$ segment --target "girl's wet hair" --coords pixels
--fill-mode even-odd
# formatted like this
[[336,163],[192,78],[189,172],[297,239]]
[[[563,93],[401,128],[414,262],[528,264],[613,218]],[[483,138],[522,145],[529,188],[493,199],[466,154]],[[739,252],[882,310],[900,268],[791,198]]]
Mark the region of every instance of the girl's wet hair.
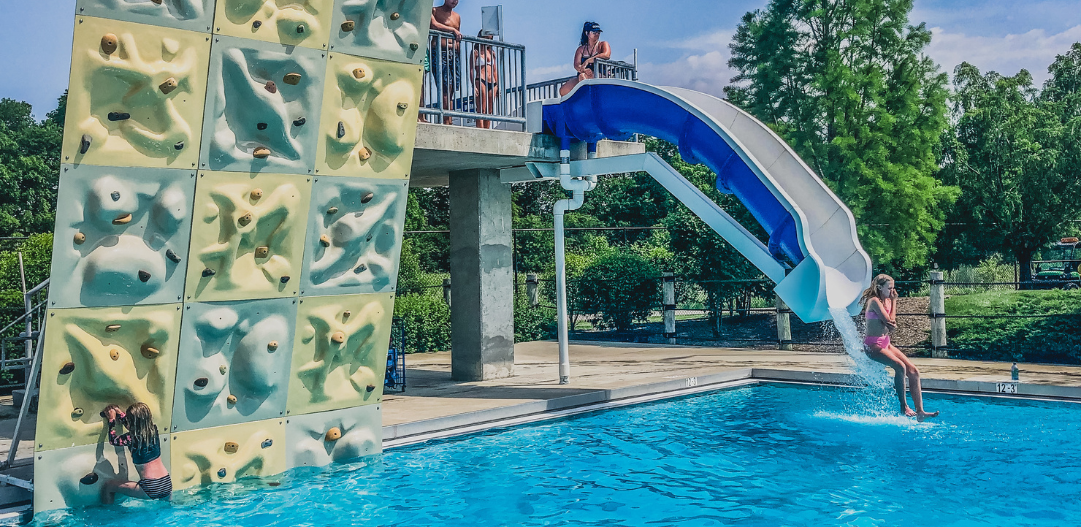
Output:
[[151,409],[144,403],[138,402],[128,407],[126,414],[125,425],[134,438],[134,442],[139,445],[148,445],[155,444],[158,440],[158,430],[153,421]]
[[879,288],[895,280],[892,277],[886,274],[879,274],[872,279],[870,287],[865,290],[861,296],[860,303],[866,308],[868,301],[872,298],[877,297],[878,291]]

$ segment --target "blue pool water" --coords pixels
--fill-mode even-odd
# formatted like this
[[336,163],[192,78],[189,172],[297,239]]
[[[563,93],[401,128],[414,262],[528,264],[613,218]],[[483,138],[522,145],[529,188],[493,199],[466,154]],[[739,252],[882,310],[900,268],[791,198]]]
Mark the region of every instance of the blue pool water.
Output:
[[921,425],[883,411],[890,395],[827,387],[764,385],[657,402],[390,450],[385,455],[327,469],[295,471],[278,477],[178,492],[171,505],[130,501],[110,508],[38,515],[37,525],[169,526],[534,525],[740,525],[965,526],[974,525],[1048,526],[1081,525],[1081,404],[937,395],[928,395],[927,408],[942,411],[942,418]]

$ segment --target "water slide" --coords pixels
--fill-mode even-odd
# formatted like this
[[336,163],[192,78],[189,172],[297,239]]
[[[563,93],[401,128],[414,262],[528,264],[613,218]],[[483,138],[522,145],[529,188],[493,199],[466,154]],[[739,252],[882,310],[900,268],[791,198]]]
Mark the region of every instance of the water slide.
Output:
[[859,311],[858,298],[871,279],[871,260],[859,243],[853,214],[785,142],[762,123],[726,101],[696,91],[611,79],[594,79],[579,84],[568,96],[543,102],[544,132],[559,136],[567,146],[573,140],[594,143],[602,139],[624,140],[636,133],[654,136],[676,144],[685,162],[705,164],[717,174],[716,189],[739,198],[769,236],[767,244],[758,239],[655,154],[596,159],[575,163],[573,176],[641,170],[648,172],[777,284],[775,291],[803,322],[831,319],[830,309],[845,309],[853,315]]

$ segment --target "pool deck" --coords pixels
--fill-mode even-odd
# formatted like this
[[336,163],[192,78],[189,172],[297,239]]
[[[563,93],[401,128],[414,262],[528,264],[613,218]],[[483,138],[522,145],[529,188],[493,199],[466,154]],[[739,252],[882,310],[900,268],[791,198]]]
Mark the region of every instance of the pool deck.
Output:
[[[582,342],[570,344],[571,369],[570,384],[558,385],[557,345],[553,340],[516,344],[514,377],[494,380],[463,383],[452,381],[450,352],[408,355],[406,393],[386,393],[382,405],[384,444],[387,448],[509,424],[533,421],[610,405],[619,405],[742,384],[774,380],[801,382],[845,383],[853,379],[845,354],[727,348],[687,347],[672,345]],[[1050,365],[1021,364],[1020,382],[1010,383],[1010,363],[933,359],[912,359],[921,370],[925,390],[996,394],[1004,388],[1029,396],[1081,400],[1081,367]],[[34,416],[29,416],[14,466],[0,473],[24,479],[32,477]],[[18,413],[8,400],[0,399],[0,454],[6,458]],[[30,493],[16,487],[0,485],[0,513],[27,507]]]

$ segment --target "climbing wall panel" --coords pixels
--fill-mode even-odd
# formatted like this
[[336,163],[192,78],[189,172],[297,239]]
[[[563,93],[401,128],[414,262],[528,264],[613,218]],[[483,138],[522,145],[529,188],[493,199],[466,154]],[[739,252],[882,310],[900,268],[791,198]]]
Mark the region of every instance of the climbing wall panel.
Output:
[[412,64],[420,64],[425,55],[431,8],[426,2],[411,1],[335,0],[330,43],[330,50],[357,56],[364,56]]
[[329,55],[326,76],[316,170],[318,174],[407,179],[411,165],[416,132],[422,70],[420,66],[388,62],[336,53]]
[[333,0],[218,0],[215,21],[215,33],[291,46],[299,46],[317,49],[326,49],[330,33],[329,29]]
[[333,177],[319,177],[314,180],[304,260],[305,267],[301,295],[310,296],[368,293],[393,291],[396,282],[403,231],[408,187],[408,181]]
[[292,416],[286,419],[286,426],[288,455],[287,464],[289,468],[301,466],[323,466],[335,462],[342,462],[381,452],[382,432],[380,407],[376,404],[305,415]]
[[147,168],[125,168],[64,165],[62,169],[53,251],[51,307],[72,307],[167,303],[182,301],[190,228],[190,216],[195,184],[196,171]]
[[183,432],[172,433],[171,468],[174,491],[197,485],[231,482],[247,476],[264,476],[283,472],[286,468],[285,427],[282,418]]
[[221,172],[200,172],[196,195],[185,301],[216,301],[296,296],[299,290],[304,238],[310,195],[311,182],[309,177],[292,175]]
[[197,161],[206,87],[209,35],[179,30],[99,18],[79,16],[75,27],[73,54],[62,155],[64,163],[116,166],[194,168]]
[[288,391],[297,299],[283,298],[279,299],[225,303],[190,303],[185,306],[181,344],[176,379],[177,390],[173,413],[173,431],[184,431],[279,417],[284,415]]
[[224,36],[215,36],[210,64],[209,79],[210,85],[204,120],[204,141],[200,158],[200,167],[204,169],[246,172],[268,172],[309,174],[313,168],[325,64],[325,53],[305,48],[266,43]]
[[124,408],[136,402],[144,402],[149,406],[159,427],[164,431],[169,427],[180,330],[180,303],[154,306],[88,308],[51,310],[46,324],[46,344],[40,384],[41,391],[36,435],[37,451],[98,443],[102,440],[103,426],[99,413],[107,404],[114,403]]
[[[109,481],[138,481],[140,477],[127,449],[100,442],[99,443],[39,452],[35,459],[35,469],[39,470],[34,481],[34,505],[36,511],[89,506],[100,504],[102,489]],[[162,458],[167,469],[170,464],[170,443],[168,434],[162,433],[160,437]]]
[[200,32],[210,32],[214,11],[214,0],[77,0],[76,7],[77,14],[174,28]]
[[293,359],[287,415],[291,416],[359,406],[376,404],[381,401],[394,298],[393,294],[373,294],[366,295],[311,297],[301,299],[298,312],[297,335],[293,351]]

